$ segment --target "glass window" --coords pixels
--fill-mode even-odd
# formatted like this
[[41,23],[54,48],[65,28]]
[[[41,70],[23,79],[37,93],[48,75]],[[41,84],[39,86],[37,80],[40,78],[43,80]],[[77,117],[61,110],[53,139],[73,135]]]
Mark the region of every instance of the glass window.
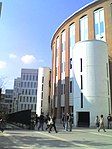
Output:
[[83,108],[83,93],[81,93],[81,108]]
[[26,75],[26,80],[28,80],[28,75]]
[[43,91],[41,94],[41,99],[43,99]]
[[44,83],[44,75],[42,78],[42,83]]
[[72,81],[70,81],[70,93],[72,93]]
[[85,16],[81,18],[80,21],[80,37],[81,41],[88,40],[88,18],[89,17]]
[[66,47],[65,48],[66,44],[66,33],[65,29],[62,33],[62,51],[64,51]]
[[81,89],[83,89],[83,78],[81,74]]
[[70,40],[70,52],[72,55],[72,51],[74,47],[75,43],[75,23],[74,23],[69,26]]
[[27,103],[28,101],[28,96],[27,98]]
[[30,102],[32,102],[32,97],[30,97]]
[[94,12],[94,23],[95,33],[95,37],[96,39],[105,40],[105,27],[104,14],[104,10],[105,9],[101,8],[95,11]]
[[70,58],[70,69],[72,69],[72,58]]
[[82,58],[80,58],[80,72],[82,72]]

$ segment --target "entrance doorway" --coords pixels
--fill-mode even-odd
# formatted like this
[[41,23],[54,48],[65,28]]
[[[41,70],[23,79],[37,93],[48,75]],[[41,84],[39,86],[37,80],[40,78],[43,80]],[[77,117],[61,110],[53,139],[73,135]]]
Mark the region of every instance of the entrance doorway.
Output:
[[90,123],[90,112],[78,112],[78,127],[89,127]]

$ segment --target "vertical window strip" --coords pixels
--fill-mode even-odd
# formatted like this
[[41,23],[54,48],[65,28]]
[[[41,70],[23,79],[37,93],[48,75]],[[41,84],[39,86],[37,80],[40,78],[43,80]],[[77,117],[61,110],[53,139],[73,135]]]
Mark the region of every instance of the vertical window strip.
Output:
[[81,93],[81,108],[83,108],[83,93]]
[[70,81],[70,93],[72,93],[72,81]]
[[86,40],[88,40],[88,18],[89,17],[85,16],[81,18],[80,21],[80,37],[81,41]]
[[108,96],[109,94],[109,81],[107,79],[107,84]]
[[94,23],[95,33],[95,37],[96,39],[105,40],[105,23],[104,14],[104,10],[105,9],[101,8],[95,11],[94,12]]
[[65,48],[66,44],[66,32],[65,29],[62,33],[62,51],[66,51],[65,50],[66,46]]
[[81,74],[81,89],[83,89],[83,78]]
[[108,63],[106,63],[106,67],[107,73],[107,79],[109,75],[108,72]]
[[71,54],[73,49],[74,48],[75,42],[75,23],[74,23],[70,25],[69,28],[70,32],[69,30],[70,36],[69,35],[70,38],[70,50]]
[[80,58],[80,72],[82,72],[82,58]]

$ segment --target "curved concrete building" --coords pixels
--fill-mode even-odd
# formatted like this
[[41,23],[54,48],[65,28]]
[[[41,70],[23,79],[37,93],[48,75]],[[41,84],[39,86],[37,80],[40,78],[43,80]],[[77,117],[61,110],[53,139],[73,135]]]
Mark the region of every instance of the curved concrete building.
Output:
[[73,52],[73,84],[74,92],[73,90],[74,104],[74,124],[76,124],[76,126],[85,126],[83,125],[90,126],[94,126],[94,123],[96,115],[100,115],[102,114],[106,117],[107,117],[109,110],[110,91],[109,90],[110,87],[109,82],[108,60],[107,45],[105,42],[99,40],[86,40],[88,41],[77,42],[75,46]]
[[[57,117],[57,119],[61,119],[62,113],[74,113],[74,93],[73,95],[74,88],[73,81],[74,83],[73,68],[73,51],[75,46],[77,42],[81,41],[90,40],[100,40],[106,42],[108,46],[107,52],[108,54],[109,65],[110,83],[111,98],[112,96],[112,65],[112,0],[97,0],[88,4],[82,8],[75,12],[60,25],[55,32],[52,38],[51,44],[52,52],[52,78],[51,95],[52,111]],[[112,113],[112,103],[110,99],[109,104],[110,109],[109,107],[108,113]],[[96,60],[100,59],[99,55],[98,55]]]

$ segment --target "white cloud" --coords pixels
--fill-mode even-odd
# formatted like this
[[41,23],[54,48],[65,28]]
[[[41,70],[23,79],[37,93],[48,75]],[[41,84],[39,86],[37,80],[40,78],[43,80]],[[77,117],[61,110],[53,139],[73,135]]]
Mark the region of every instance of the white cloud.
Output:
[[21,61],[25,64],[29,64],[34,62],[36,59],[33,55],[25,55],[21,57]]
[[6,63],[5,61],[0,61],[0,69],[1,69],[5,68],[7,64]]
[[10,55],[9,53],[9,58],[13,59],[17,58],[17,55],[12,53]]

